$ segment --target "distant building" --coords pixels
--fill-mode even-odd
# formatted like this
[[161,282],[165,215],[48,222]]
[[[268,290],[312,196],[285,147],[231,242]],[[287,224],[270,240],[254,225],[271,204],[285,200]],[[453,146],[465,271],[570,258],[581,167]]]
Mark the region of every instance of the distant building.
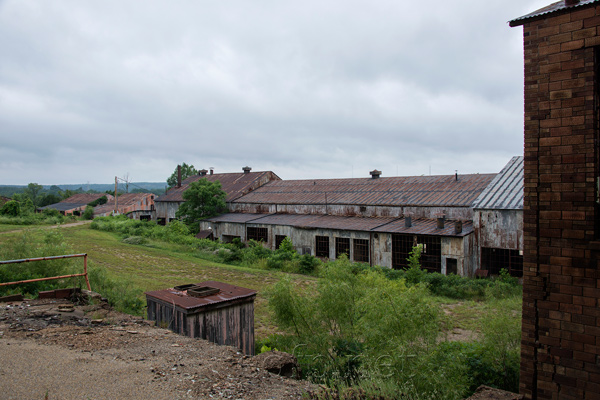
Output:
[[270,171],[256,172],[251,172],[251,168],[245,166],[242,173],[221,173],[215,174],[211,170],[209,175],[207,170],[201,170],[198,175],[189,177],[182,182],[178,182],[177,186],[170,189],[164,194],[154,199],[156,211],[154,218],[160,224],[164,224],[176,219],[175,214],[184,201],[183,194],[190,184],[201,179],[206,179],[211,182],[217,181],[221,183],[223,189],[227,195],[225,200],[228,204],[240,197],[264,185],[269,182],[280,179],[277,175]]
[[46,209],[53,209],[58,210],[61,214],[66,215],[80,215],[85,209],[87,205],[104,196],[106,196],[108,201],[113,200],[113,196],[109,194],[103,193],[90,194],[86,193],[80,193],[72,196],[57,203],[42,207],[38,209],[42,211]]
[[151,193],[126,193],[124,194],[119,194],[116,199],[116,205],[114,197],[110,202],[94,207],[94,217],[114,215],[115,214],[120,214],[127,215],[130,219],[147,220],[151,220],[154,209],[154,199],[155,195]]

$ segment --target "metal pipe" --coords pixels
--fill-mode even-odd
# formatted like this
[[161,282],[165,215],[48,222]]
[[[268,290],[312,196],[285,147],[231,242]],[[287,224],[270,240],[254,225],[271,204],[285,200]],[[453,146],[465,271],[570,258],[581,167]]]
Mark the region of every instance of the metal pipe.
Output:
[[84,273],[80,274],[75,274],[52,277],[41,278],[33,279],[11,282],[4,283],[0,283],[0,286],[5,286],[17,284],[34,282],[52,280],[84,276],[87,287],[91,292],[91,288],[88,276],[87,267],[87,253],[82,253],[80,254],[65,255],[57,256],[53,256],[33,258],[13,260],[0,261],[0,265],[21,263],[39,261],[44,261],[62,259],[70,258],[83,257],[84,259]]

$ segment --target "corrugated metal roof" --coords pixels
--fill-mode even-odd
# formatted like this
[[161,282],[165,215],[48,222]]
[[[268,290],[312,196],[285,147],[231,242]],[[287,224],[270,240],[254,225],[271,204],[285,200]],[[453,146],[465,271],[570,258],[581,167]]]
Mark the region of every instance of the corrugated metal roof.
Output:
[[113,199],[113,196],[105,193],[98,193],[94,194],[84,193],[79,193],[81,194],[76,194],[65,199],[59,203],[74,203],[87,204],[96,200],[104,196],[108,199]]
[[50,205],[45,206],[40,208],[41,210],[50,209],[54,209],[60,211],[68,211],[87,206],[87,203],[75,203],[59,202],[61,203],[57,203]]
[[[117,201],[117,205],[120,211],[129,206],[136,206],[148,198],[148,201],[154,201],[149,198],[155,195],[151,193],[126,193],[118,196]],[[114,198],[108,202],[103,205],[98,206],[94,208],[94,214],[99,214],[111,212],[114,208]]]
[[525,24],[527,20],[540,17],[574,8],[580,7],[588,5],[595,3],[600,2],[600,0],[581,0],[578,4],[571,6],[566,6],[564,0],[562,0],[542,8],[529,14],[523,16],[510,21],[509,22],[509,26],[513,27]]
[[455,227],[457,220],[446,219],[444,223],[444,228],[440,229],[437,228],[437,219],[426,219],[424,218],[412,219],[412,223],[410,227],[405,227],[405,219],[401,218],[383,226],[374,229],[375,232],[395,233],[406,234],[424,235],[437,236],[446,236],[463,237],[473,233],[473,226],[472,221],[462,221],[462,231],[456,234]]
[[264,172],[234,173],[223,173],[203,176],[199,175],[195,175],[184,180],[179,188],[175,187],[170,189],[163,195],[156,198],[154,202],[183,202],[183,193],[187,188],[190,183],[197,181],[201,179],[206,179],[210,182],[220,181],[223,190],[227,193],[226,201],[229,202],[251,191],[272,180],[277,180],[281,179],[277,175],[270,171],[262,171]]
[[[472,221],[463,221],[462,233],[455,233],[455,220],[446,220],[444,229],[437,229],[437,219],[429,219],[421,218],[412,220],[412,225],[409,229],[405,227],[404,218],[386,217],[369,217],[318,215],[288,214],[244,214],[230,213],[208,219],[210,221],[220,223],[236,222],[252,224],[275,225],[290,226],[307,229],[324,229],[358,231],[367,232],[371,231],[376,232],[418,234],[440,236],[465,236],[473,232]],[[243,220],[237,216],[252,216]]]
[[220,289],[219,293],[204,297],[196,297],[188,296],[187,290],[178,290],[174,288],[145,292],[146,296],[161,300],[173,305],[187,310],[191,310],[240,299],[249,298],[256,295],[257,292],[254,290],[232,285],[226,283],[215,281],[205,281],[194,285],[197,286],[207,286]]
[[233,223],[245,223],[257,219],[262,218],[270,214],[245,213],[244,213],[228,213],[205,219],[204,221],[214,222]]
[[523,209],[524,205],[524,157],[515,155],[483,192],[476,201],[474,205],[474,209],[504,209],[508,210]]
[[403,206],[457,206],[470,207],[485,188],[497,174],[471,174],[469,175],[459,175],[457,181],[454,175],[441,176],[392,177],[374,179],[370,178],[303,180],[283,180],[273,181],[234,201],[234,203],[267,204],[321,204],[354,205]]

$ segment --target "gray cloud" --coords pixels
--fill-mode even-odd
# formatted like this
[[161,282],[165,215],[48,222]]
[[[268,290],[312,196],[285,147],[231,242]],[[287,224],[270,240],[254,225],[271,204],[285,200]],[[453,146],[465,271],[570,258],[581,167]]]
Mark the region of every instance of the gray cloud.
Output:
[[86,2],[6,0],[0,3],[0,137],[0,184],[108,182],[126,172],[136,181],[163,181],[178,163],[185,161],[199,167],[215,167],[218,172],[240,171],[245,164],[257,170],[271,169],[285,179],[366,176],[374,168],[382,169],[385,176],[461,172],[496,172],[514,155],[522,153],[522,31],[508,28],[506,22],[547,4],[539,0],[441,1],[418,2],[376,1],[283,2],[133,1]]

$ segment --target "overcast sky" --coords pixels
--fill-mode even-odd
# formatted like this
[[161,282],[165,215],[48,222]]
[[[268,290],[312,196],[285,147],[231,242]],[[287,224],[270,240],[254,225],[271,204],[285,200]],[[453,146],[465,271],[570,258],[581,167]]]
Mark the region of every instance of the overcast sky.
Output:
[[256,171],[271,170],[284,179],[368,177],[371,169],[383,170],[382,176],[498,172],[513,156],[523,154],[523,73],[522,28],[508,28],[508,21],[550,4],[551,0],[418,0],[188,1],[53,1],[0,0],[0,184],[109,183],[128,174],[133,181],[165,181],[179,163],[187,162],[199,169],[214,167],[216,172],[240,172],[246,164]]

